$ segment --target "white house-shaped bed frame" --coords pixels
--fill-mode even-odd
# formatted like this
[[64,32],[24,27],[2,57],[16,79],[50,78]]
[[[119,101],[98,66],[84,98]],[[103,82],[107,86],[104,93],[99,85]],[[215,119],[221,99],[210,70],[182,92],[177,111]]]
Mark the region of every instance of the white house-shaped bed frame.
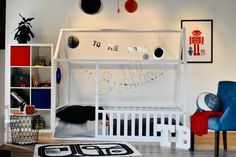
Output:
[[[85,105],[91,104],[95,106],[95,131],[93,137],[85,137],[65,138],[69,140],[107,140],[138,141],[147,141],[160,142],[161,146],[171,146],[171,142],[175,142],[177,148],[181,148],[188,149],[190,145],[190,131],[186,124],[186,92],[185,88],[186,76],[185,31],[184,30],[89,30],[61,29],[54,56],[53,67],[55,74],[58,67],[60,67],[62,72],[62,85],[56,83],[55,76],[53,82],[52,86],[55,92],[53,95],[53,105],[55,109],[64,105],[72,105],[76,104]],[[145,79],[137,80],[136,74],[131,81],[125,82],[120,74],[127,75],[127,71],[131,74],[142,71],[145,75]],[[164,56],[159,59],[153,58],[153,49],[160,47],[164,49]],[[72,36],[77,38],[79,42],[77,48],[68,48],[68,38]],[[79,99],[76,99],[77,95],[83,95]],[[81,79],[82,75],[89,75]],[[98,119],[100,113],[102,119]],[[171,35],[176,36],[171,39]],[[144,58],[145,53],[148,58]],[[91,80],[87,84],[86,80]],[[103,110],[98,109],[102,106]],[[146,77],[148,73],[152,74]],[[107,83],[104,88],[104,82]],[[124,94],[127,90],[129,93]],[[147,92],[150,88],[150,93]]]

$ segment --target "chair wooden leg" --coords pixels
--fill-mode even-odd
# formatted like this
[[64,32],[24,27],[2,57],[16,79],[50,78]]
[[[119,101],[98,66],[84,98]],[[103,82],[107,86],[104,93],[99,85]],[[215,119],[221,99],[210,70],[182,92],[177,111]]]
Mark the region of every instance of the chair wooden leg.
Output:
[[195,136],[193,132],[191,130],[191,142],[190,149],[189,149],[192,153],[194,150],[194,144]]
[[223,138],[224,150],[227,150],[227,131],[223,131]]
[[215,146],[214,157],[219,157],[219,134],[220,132],[219,131],[215,131]]

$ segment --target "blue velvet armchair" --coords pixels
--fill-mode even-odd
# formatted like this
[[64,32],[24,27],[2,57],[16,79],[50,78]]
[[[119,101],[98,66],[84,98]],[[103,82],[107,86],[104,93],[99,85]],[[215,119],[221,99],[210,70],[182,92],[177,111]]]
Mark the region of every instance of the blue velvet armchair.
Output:
[[[215,131],[215,150],[214,155],[215,157],[219,157],[219,137],[221,130],[223,134],[223,138],[224,150],[227,150],[227,131],[236,131],[236,82],[228,81],[220,81],[218,85],[218,88],[217,95],[220,99],[221,103],[221,110],[224,114],[220,117],[213,117],[209,118],[208,123],[208,129]],[[194,152],[194,134],[191,130],[191,145],[190,150]]]

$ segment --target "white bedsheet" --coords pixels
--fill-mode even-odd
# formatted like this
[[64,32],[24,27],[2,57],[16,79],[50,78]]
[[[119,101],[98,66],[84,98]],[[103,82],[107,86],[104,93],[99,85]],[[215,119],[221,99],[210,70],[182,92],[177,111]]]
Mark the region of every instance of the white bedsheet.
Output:
[[89,121],[89,119],[86,123],[82,124],[76,124],[64,122],[62,121],[58,118],[56,118],[56,125],[54,135],[55,138],[65,138],[82,137],[94,137],[95,135],[95,121]]

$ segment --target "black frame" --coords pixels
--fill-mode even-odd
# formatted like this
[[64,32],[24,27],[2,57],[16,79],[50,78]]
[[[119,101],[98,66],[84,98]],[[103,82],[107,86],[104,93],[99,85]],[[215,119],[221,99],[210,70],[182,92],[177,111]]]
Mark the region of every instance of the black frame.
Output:
[[183,24],[187,22],[210,22],[211,27],[210,25],[211,32],[210,35],[211,40],[211,44],[210,46],[211,50],[210,54],[211,52],[210,56],[210,58],[211,56],[210,61],[188,61],[187,59],[187,63],[213,63],[213,20],[211,19],[199,19],[195,20],[181,20],[181,29],[183,28]]
[[5,28],[6,12],[6,0],[0,0],[0,49],[5,49]]

